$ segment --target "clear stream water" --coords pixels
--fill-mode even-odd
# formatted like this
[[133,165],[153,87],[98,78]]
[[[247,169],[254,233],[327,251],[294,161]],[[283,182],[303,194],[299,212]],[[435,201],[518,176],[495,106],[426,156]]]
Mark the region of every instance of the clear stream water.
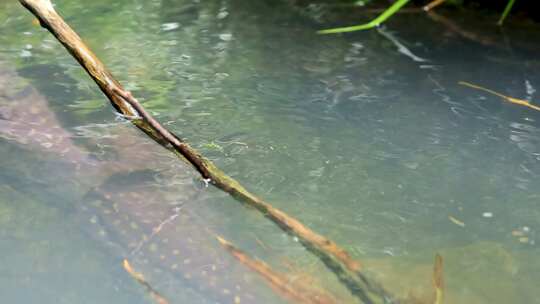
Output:
[[[491,26],[495,17],[462,12],[445,13],[457,24],[467,24],[461,35],[449,26],[421,14],[400,14],[383,29],[345,35],[319,36],[314,31],[344,22],[331,17],[341,9],[314,5],[298,9],[276,1],[178,1],[161,0],[101,1],[55,1],[58,10],[116,75],[160,121],[188,141],[246,187],[344,247],[369,270],[370,276],[396,295],[430,299],[432,263],[437,252],[444,258],[446,303],[539,303],[540,253],[537,235],[540,225],[540,113],[456,83],[466,80],[516,98],[540,102],[540,28],[533,24],[509,22],[503,32]],[[76,63],[49,34],[32,23],[32,17],[15,1],[0,2],[0,154],[0,295],[2,303],[153,303],[147,292],[121,268],[124,256],[172,303],[283,303],[254,273],[245,270],[218,245],[213,235],[221,235],[249,254],[285,273],[291,282],[325,287],[343,302],[357,302],[318,261],[296,241],[252,209],[247,208],[215,189],[205,187],[194,172],[114,115],[111,107]],[[100,210],[104,201],[111,202],[109,211]],[[157,222],[166,228],[152,235]],[[217,270],[213,278],[203,272]],[[182,252],[176,257],[176,243]]]

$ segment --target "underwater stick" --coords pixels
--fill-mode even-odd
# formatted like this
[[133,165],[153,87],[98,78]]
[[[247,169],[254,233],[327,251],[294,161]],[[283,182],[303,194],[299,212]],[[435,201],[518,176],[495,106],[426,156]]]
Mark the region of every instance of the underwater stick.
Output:
[[169,302],[158,292],[149,284],[141,273],[135,271],[131,266],[127,259],[123,259],[123,267],[128,274],[133,278],[140,284],[145,287],[145,288],[152,298],[157,304],[169,304]]
[[313,288],[301,286],[292,282],[284,275],[275,271],[269,266],[263,262],[252,258],[229,242],[221,237],[216,235],[216,238],[219,242],[230,254],[247,267],[261,275],[274,290],[285,298],[300,304],[324,304],[343,303],[343,301],[339,301],[327,292],[323,290],[318,291],[314,291]]
[[[162,126],[148,114],[136,99],[120,85],[104,65],[54,9],[50,0],[19,0],[21,4],[37,17],[41,25],[52,33],[81,65],[109,99],[116,110],[127,118],[141,130],[163,146],[189,162],[200,173],[202,177],[213,185],[228,193],[236,199],[249,205],[258,210],[288,233],[297,237],[303,245],[322,260],[349,288],[353,293],[373,288],[376,284],[367,280],[360,270],[360,263],[352,258],[346,251],[331,240],[315,232],[284,212],[274,207],[262,199],[246,190],[240,183],[228,176],[188,144]],[[376,296],[387,298],[386,294]]]

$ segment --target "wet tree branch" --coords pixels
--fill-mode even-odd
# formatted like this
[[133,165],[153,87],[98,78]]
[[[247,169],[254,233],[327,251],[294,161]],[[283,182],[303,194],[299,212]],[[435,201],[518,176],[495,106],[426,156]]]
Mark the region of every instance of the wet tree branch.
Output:
[[333,271],[337,273],[342,282],[346,282],[350,290],[354,293],[366,294],[360,297],[364,303],[369,303],[379,302],[370,300],[372,294],[379,298],[390,298],[385,291],[369,280],[360,272],[360,263],[354,260],[346,251],[331,240],[315,232],[284,212],[274,207],[262,199],[248,191],[238,182],[227,175],[188,144],[166,129],[148,113],[132,95],[122,87],[104,65],[54,9],[50,0],[20,0],[21,4],[34,14],[39,20],[41,25],[55,36],[81,65],[109,99],[116,110],[129,119],[140,129],[162,145],[188,161],[201,175],[207,181],[226,192],[238,200],[255,208],[287,232],[299,238],[303,245],[319,257]]

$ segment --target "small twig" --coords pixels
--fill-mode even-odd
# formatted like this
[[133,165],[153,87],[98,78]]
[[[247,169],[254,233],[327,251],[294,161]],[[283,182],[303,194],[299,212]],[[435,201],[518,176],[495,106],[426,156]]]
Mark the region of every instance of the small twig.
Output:
[[493,95],[497,96],[508,102],[519,105],[527,107],[535,110],[540,111],[540,106],[532,105],[529,101],[515,98],[508,96],[502,94],[487,88],[467,82],[461,81],[458,84],[486,92]]
[[444,3],[447,0],[434,0],[432,1],[423,7],[423,10],[427,12],[436,7]]
[[169,304],[169,302],[158,292],[149,284],[141,273],[135,271],[131,266],[127,259],[123,259],[123,267],[129,275],[133,278],[140,284],[145,287],[145,288],[152,298],[157,304]]
[[443,260],[441,255],[437,254],[436,253],[435,260],[433,271],[433,283],[435,291],[434,298],[434,304],[441,304],[443,303],[444,295],[444,288],[443,265]]

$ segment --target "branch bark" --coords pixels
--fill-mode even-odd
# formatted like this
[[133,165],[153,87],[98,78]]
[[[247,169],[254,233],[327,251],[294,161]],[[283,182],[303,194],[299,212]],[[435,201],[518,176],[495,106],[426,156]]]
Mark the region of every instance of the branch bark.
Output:
[[[373,294],[379,298],[391,298],[388,294],[364,276],[360,271],[360,263],[352,258],[348,252],[329,239],[315,232],[296,219],[283,212],[247,190],[238,182],[227,175],[187,143],[169,131],[150,115],[130,93],[126,91],[107,69],[104,65],[54,9],[50,0],[20,0],[21,4],[34,14],[39,20],[41,25],[54,35],[80,64],[108,98],[116,110],[130,120],[140,129],[166,148],[185,159],[200,173],[202,177],[213,185],[228,193],[236,199],[257,209],[288,233],[299,238],[302,244],[320,258],[349,288],[355,294]],[[368,298],[372,296],[359,296],[366,303],[376,303]]]

